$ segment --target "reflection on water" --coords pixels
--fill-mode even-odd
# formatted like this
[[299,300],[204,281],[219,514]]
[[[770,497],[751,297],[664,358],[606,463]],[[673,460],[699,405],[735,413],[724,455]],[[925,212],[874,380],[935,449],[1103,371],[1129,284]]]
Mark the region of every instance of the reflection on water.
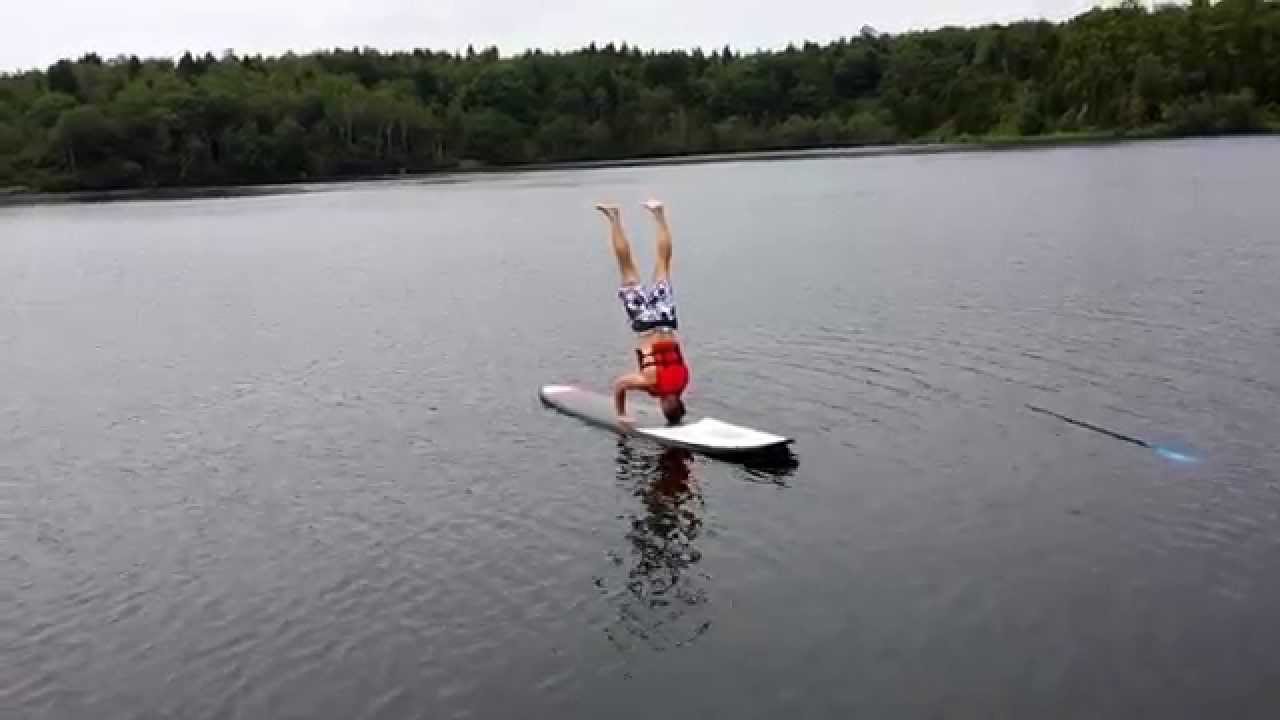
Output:
[[788,486],[788,479],[794,476],[799,467],[799,459],[789,447],[784,447],[776,450],[759,454],[742,459],[738,464],[741,471],[739,476],[744,480],[755,483]]
[[603,579],[596,582],[605,588],[620,617],[606,631],[617,648],[627,651],[638,643],[658,650],[684,645],[702,635],[710,626],[710,621],[700,619],[695,610],[706,603],[708,575],[696,569],[702,555],[696,546],[702,528],[705,505],[692,468],[693,457],[687,450],[635,447],[626,438],[619,440],[616,467],[617,485],[639,502],[618,518],[626,521],[627,554],[610,553],[614,563],[626,571],[617,588],[610,587]]

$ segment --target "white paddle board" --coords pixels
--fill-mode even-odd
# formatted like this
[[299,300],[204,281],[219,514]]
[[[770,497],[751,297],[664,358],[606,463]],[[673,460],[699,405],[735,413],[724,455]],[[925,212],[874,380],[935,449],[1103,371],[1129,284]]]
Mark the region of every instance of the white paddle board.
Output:
[[793,442],[790,438],[734,425],[712,418],[686,418],[680,425],[670,426],[660,412],[653,408],[637,404],[633,398],[629,413],[635,421],[634,428],[622,427],[617,420],[612,397],[569,385],[549,385],[541,388],[540,395],[544,403],[564,413],[624,435],[642,436],[667,446],[680,447],[714,455],[740,455],[766,452],[782,448]]

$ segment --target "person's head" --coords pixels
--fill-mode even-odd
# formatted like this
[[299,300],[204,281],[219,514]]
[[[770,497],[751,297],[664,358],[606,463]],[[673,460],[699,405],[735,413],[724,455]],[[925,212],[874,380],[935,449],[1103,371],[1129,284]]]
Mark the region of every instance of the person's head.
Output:
[[679,395],[664,395],[658,400],[662,411],[669,424],[674,425],[679,424],[686,414],[686,409],[684,403]]

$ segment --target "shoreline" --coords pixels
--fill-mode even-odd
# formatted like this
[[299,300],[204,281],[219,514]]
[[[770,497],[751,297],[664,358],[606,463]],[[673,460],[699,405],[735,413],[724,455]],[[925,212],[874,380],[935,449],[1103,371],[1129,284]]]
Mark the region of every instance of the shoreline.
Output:
[[769,162],[813,159],[862,158],[969,153],[1115,145],[1194,139],[1214,139],[1236,137],[1267,137],[1279,135],[1275,130],[1225,135],[1178,136],[1170,135],[1124,135],[1113,133],[1088,133],[1007,138],[993,138],[954,142],[938,142],[746,151],[580,161],[549,162],[445,169],[418,173],[343,177],[274,183],[215,186],[178,186],[56,192],[31,191],[23,187],[0,188],[0,207],[156,200],[179,200],[307,193],[341,186],[385,182],[424,181],[491,174],[715,164],[738,162]]

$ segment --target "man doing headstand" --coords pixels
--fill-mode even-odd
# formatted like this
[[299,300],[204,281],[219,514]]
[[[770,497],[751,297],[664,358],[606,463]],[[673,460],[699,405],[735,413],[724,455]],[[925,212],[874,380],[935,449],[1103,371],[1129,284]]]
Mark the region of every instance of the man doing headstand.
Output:
[[672,239],[663,204],[657,201],[644,203],[657,224],[657,260],[651,284],[642,283],[634,263],[629,244],[622,226],[620,211],[618,206],[603,204],[596,207],[609,221],[611,242],[621,275],[621,285],[618,292],[635,333],[635,351],[639,371],[622,375],[614,383],[615,410],[622,425],[630,426],[633,422],[626,412],[626,394],[630,391],[644,391],[655,398],[668,422],[675,425],[685,416],[686,410],[681,397],[689,382],[690,374],[682,355],[679,341],[677,312],[670,281]]

